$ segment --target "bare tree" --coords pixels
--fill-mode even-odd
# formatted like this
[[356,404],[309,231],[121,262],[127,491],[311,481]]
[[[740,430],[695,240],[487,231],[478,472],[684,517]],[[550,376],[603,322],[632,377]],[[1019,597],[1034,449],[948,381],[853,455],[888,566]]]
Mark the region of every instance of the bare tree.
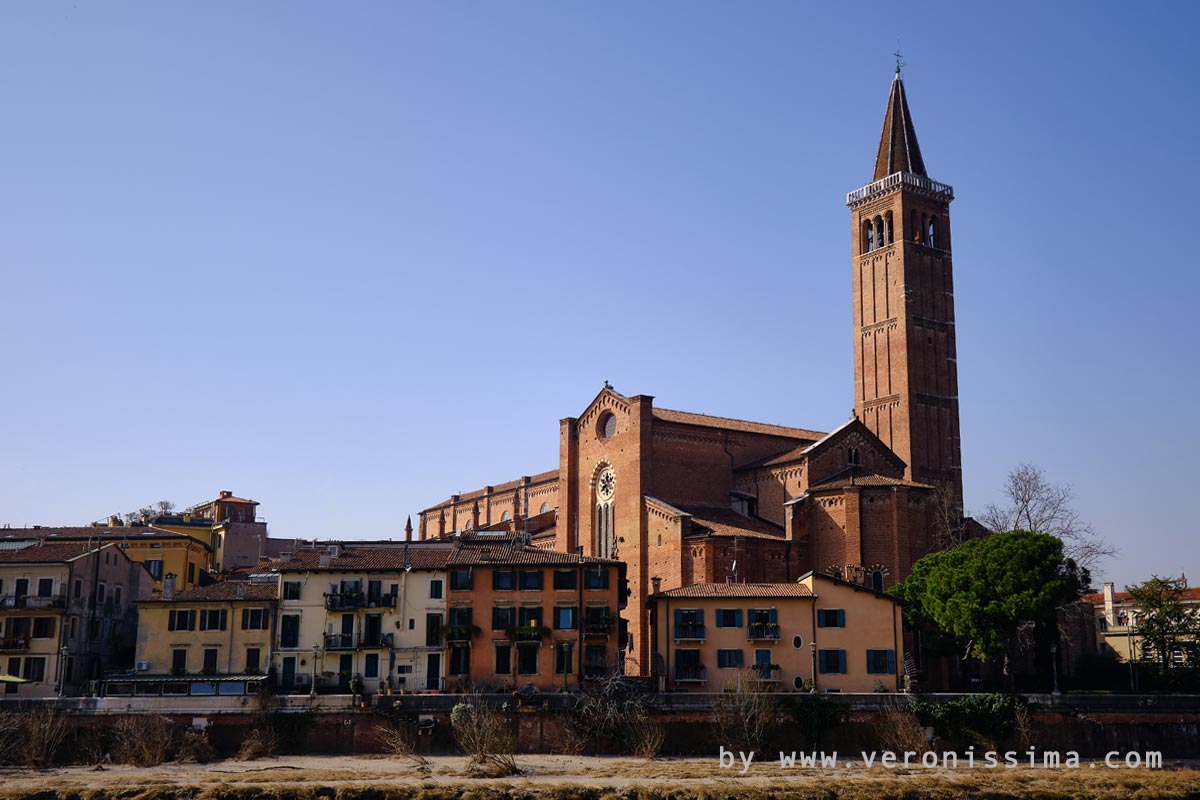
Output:
[[744,669],[739,671],[736,677],[713,702],[712,719],[722,746],[761,753],[778,723],[778,713],[775,696],[756,669]]
[[156,503],[159,513],[165,515],[172,513],[176,505],[172,501],[166,500],[161,500]]
[[515,741],[509,720],[506,714],[486,703],[478,692],[466,696],[451,709],[451,724],[456,742],[468,757],[468,773],[490,777],[501,777],[516,774],[518,770],[515,759]]
[[1015,468],[1010,472],[1003,490],[1007,502],[1003,505],[989,505],[978,519],[984,525],[996,533],[1018,529],[1054,535],[1063,541],[1064,553],[1082,567],[1092,572],[1101,559],[1115,556],[1118,551],[1098,537],[1090,524],[1085,522],[1071,506],[1073,495],[1071,487],[1050,482],[1040,468],[1028,462]]

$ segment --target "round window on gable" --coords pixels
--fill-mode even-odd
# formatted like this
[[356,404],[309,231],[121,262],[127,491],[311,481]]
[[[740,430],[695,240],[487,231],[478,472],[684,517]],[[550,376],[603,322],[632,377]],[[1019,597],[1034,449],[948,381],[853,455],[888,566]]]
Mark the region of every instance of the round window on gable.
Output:
[[617,431],[617,420],[614,414],[609,412],[602,415],[598,422],[597,430],[600,439],[608,439],[615,435]]

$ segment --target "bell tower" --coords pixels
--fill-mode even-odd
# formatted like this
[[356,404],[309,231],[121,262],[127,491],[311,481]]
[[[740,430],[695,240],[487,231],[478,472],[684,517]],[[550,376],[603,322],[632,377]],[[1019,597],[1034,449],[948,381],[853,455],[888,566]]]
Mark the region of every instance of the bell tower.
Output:
[[872,182],[846,195],[852,223],[853,307],[856,415],[907,464],[906,478],[940,487],[950,508],[962,511],[962,487],[954,305],[949,206],[954,197],[952,186],[929,179],[917,140],[899,67],[891,86]]

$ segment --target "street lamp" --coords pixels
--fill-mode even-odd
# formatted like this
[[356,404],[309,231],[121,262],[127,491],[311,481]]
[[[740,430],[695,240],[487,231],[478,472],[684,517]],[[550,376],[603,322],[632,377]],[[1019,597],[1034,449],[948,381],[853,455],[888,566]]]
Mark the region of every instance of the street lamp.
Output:
[[1051,644],[1050,649],[1052,660],[1053,686],[1053,695],[1059,695],[1060,693],[1058,682],[1058,676],[1057,653],[1058,649],[1057,644]]
[[810,642],[810,646],[812,666],[812,692],[817,692],[817,645],[815,640]]
[[65,694],[66,670],[66,661],[68,654],[68,647],[64,645],[60,648],[58,668],[59,676],[57,695],[61,699]]
[[315,643],[312,647],[313,652],[312,667],[312,678],[310,688],[310,698],[315,698],[316,694],[317,666],[317,660],[319,648],[320,647],[319,643]]

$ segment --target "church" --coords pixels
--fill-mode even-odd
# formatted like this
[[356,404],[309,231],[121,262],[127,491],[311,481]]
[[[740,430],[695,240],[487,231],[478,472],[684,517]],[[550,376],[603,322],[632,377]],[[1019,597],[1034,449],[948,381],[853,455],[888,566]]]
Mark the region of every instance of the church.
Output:
[[950,217],[953,187],[930,179],[921,153],[899,68],[890,89],[872,181],[846,195],[852,231],[851,264],[855,410],[852,418],[826,431],[731,419],[656,407],[652,395],[626,395],[606,384],[578,415],[561,419],[558,468],[456,496],[420,512],[420,539],[451,537],[469,530],[522,533],[538,546],[625,561],[630,593],[625,615],[629,672],[648,672],[652,654],[647,608],[650,595],[697,584],[793,582],[809,572],[823,573],[877,592],[886,590],[908,575],[914,562],[941,544],[941,532],[962,522],[962,490]]

